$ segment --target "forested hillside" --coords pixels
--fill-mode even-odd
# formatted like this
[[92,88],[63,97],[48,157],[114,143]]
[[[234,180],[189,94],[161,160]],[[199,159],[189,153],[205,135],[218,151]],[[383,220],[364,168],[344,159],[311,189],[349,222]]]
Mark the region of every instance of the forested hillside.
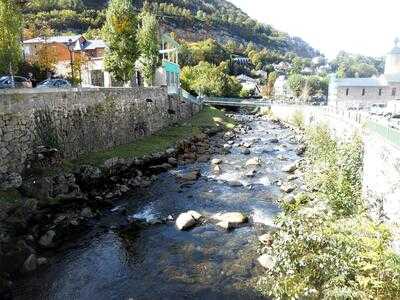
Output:
[[[312,57],[318,55],[317,51],[299,38],[291,37],[285,33],[276,30],[270,26],[257,22],[228,1],[220,0],[154,0],[150,3],[160,18],[162,26],[165,31],[172,31],[177,33],[178,37],[188,40],[200,40],[211,37],[222,43],[230,41],[245,45],[251,42],[263,48],[285,52],[294,52],[301,57]],[[45,26],[49,27],[57,33],[83,33],[89,30],[90,33],[96,35],[96,29],[100,28],[104,22],[105,16],[104,10],[109,0],[32,0],[24,11],[26,22],[30,32],[38,33],[38,28]],[[133,0],[135,7],[139,9],[143,6],[143,0]]]

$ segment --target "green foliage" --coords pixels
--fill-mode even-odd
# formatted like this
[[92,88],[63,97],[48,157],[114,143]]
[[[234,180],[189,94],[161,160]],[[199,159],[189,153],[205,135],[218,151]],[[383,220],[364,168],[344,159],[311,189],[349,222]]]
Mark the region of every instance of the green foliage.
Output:
[[287,82],[289,87],[292,91],[296,97],[299,97],[301,94],[305,85],[305,77],[299,74],[293,74],[289,76]]
[[336,58],[331,63],[339,78],[350,77],[369,77],[383,73],[384,65],[384,59],[352,54],[344,52],[340,52]]
[[305,122],[304,121],[304,115],[301,110],[296,110],[293,114],[291,118],[290,123],[294,125],[296,127],[300,129],[304,129]]
[[146,84],[150,86],[152,85],[154,80],[155,72],[160,63],[159,58],[159,47],[160,43],[159,40],[158,23],[156,17],[151,12],[145,11],[141,14],[141,19],[142,23],[141,27],[138,33],[138,37],[139,47],[141,55],[142,69]]
[[251,91],[247,89],[243,88],[242,88],[239,94],[239,97],[244,98],[249,98],[251,95]]
[[400,295],[400,260],[390,249],[390,233],[383,225],[377,225],[366,217],[361,216],[345,219],[334,218],[323,206],[313,203],[314,208],[306,207],[288,216],[281,216],[278,224],[282,229],[275,234],[272,247],[268,249],[267,253],[272,254],[275,262],[274,268],[268,271],[260,281],[260,289],[265,293],[281,299],[398,299]]
[[363,161],[362,150],[363,143],[359,136],[354,136],[350,143],[337,143],[330,133],[326,126],[318,126],[307,131],[307,145],[309,145],[307,152],[307,157],[310,167],[306,175],[307,181],[312,188],[316,190],[320,198],[327,200],[330,205],[337,215],[349,216],[360,212],[363,208],[363,204],[361,196],[362,183],[361,178]]
[[180,55],[180,62],[182,66],[193,66],[198,64],[201,62],[207,62],[211,64],[218,65],[222,62],[228,60],[230,57],[227,51],[218,43],[212,39],[208,39],[193,43],[183,43]]
[[320,94],[327,95],[329,85],[329,81],[328,77],[315,76],[315,75],[310,76],[302,75],[296,73],[288,76],[288,84],[293,93],[297,97],[302,96],[307,99],[311,96],[314,96]]
[[192,68],[188,66],[183,68],[181,74],[181,79],[182,87],[188,91],[193,93],[210,96],[231,97],[237,97],[242,89],[241,84],[234,78],[228,75],[227,74],[227,64],[222,63],[218,66],[216,66],[206,62],[202,62]]
[[280,229],[275,233],[272,246],[262,250],[272,257],[274,266],[265,273],[259,282],[259,289],[267,295],[282,299],[400,299],[400,257],[393,252],[391,246],[392,237],[388,228],[371,220],[364,212],[361,196],[362,142],[357,136],[347,143],[338,143],[331,135],[326,126],[318,126],[307,131],[306,138],[307,145],[306,164],[309,169],[305,180],[316,192],[299,194],[292,200],[287,200],[282,203],[283,211],[275,220]]
[[[224,31],[229,33],[233,40],[246,44],[251,41],[258,46],[281,52],[293,51],[298,55],[306,57],[314,57],[318,52],[301,39],[291,37],[286,34],[276,30],[270,26],[263,24],[252,19],[242,11],[228,1],[222,0],[205,1],[201,0],[164,0],[150,1],[148,8],[161,17],[163,24],[179,29],[193,27],[210,31]],[[44,20],[59,34],[68,31],[79,33],[85,32],[90,28],[101,28],[105,20],[104,9],[109,1],[106,0],[32,0],[30,4],[24,9],[25,15],[30,24],[42,25]],[[143,1],[131,1],[137,9],[141,9]]]
[[139,56],[137,41],[137,32],[138,20],[130,0],[111,0],[106,13],[106,22],[103,28],[103,36],[109,47],[109,49],[106,53],[105,58],[105,67],[107,71],[111,72],[117,81],[127,82],[132,79],[135,71],[135,63]]
[[22,18],[20,12],[18,8],[13,0],[0,0],[0,74],[4,74],[15,73],[22,59],[22,51],[20,42],[21,38],[22,26]]

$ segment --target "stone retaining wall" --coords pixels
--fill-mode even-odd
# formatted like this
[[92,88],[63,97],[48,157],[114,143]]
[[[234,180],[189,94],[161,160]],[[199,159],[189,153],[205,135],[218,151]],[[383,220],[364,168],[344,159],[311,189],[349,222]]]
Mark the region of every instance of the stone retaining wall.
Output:
[[356,113],[350,112],[345,112],[344,115],[335,113],[321,107],[302,106],[290,105],[272,105],[271,109],[274,115],[284,120],[290,120],[295,112],[302,112],[306,125],[314,123],[323,123],[328,125],[338,138],[342,138],[349,137],[357,132],[363,136],[364,144],[363,194],[369,203],[371,215],[388,220],[393,223],[400,223],[400,147],[373,131],[369,130],[364,126],[365,120],[356,117]]
[[178,97],[168,96],[165,87],[156,87],[152,88],[125,88],[50,90],[43,91],[33,90],[0,91],[0,174],[15,172],[20,172],[24,169],[27,158],[40,146],[59,149],[64,158],[73,159],[85,153],[107,149],[132,142],[139,137],[150,135],[180,120],[187,119],[202,109],[199,105],[182,100]]

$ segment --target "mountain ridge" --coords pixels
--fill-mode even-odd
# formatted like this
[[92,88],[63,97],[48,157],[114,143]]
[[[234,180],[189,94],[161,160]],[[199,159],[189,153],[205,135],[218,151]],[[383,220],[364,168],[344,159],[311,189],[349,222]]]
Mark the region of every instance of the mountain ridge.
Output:
[[[231,40],[245,45],[251,42],[259,47],[282,52],[293,52],[300,56],[310,58],[321,54],[299,37],[293,37],[266,24],[261,23],[248,16],[247,14],[230,2],[225,0],[154,0],[149,2],[160,17],[160,23],[164,32],[176,32],[179,37],[192,42],[211,37],[221,43],[225,43]],[[47,24],[58,33],[72,32],[77,33],[84,33],[87,29],[99,29],[104,22],[105,16],[104,12],[109,0],[33,0],[24,13],[28,20],[27,24]],[[140,10],[143,5],[143,0],[132,0],[135,7]]]

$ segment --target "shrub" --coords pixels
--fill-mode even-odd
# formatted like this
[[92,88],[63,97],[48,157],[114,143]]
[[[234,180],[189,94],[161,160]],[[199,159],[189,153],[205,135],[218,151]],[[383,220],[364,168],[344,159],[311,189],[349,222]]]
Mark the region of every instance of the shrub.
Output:
[[300,129],[304,129],[305,124],[304,119],[304,115],[301,110],[296,110],[293,114],[290,121],[294,126]]
[[350,142],[336,142],[325,125],[307,129],[306,136],[307,149],[305,165],[309,168],[306,175],[306,182],[315,192],[299,194],[292,200],[282,202],[283,212],[274,220],[280,229],[274,234],[272,247],[261,249],[271,256],[274,264],[259,281],[259,288],[265,295],[283,299],[400,299],[400,257],[391,250],[392,238],[388,227],[377,223],[367,216],[361,196],[362,142],[358,136],[354,136]]

